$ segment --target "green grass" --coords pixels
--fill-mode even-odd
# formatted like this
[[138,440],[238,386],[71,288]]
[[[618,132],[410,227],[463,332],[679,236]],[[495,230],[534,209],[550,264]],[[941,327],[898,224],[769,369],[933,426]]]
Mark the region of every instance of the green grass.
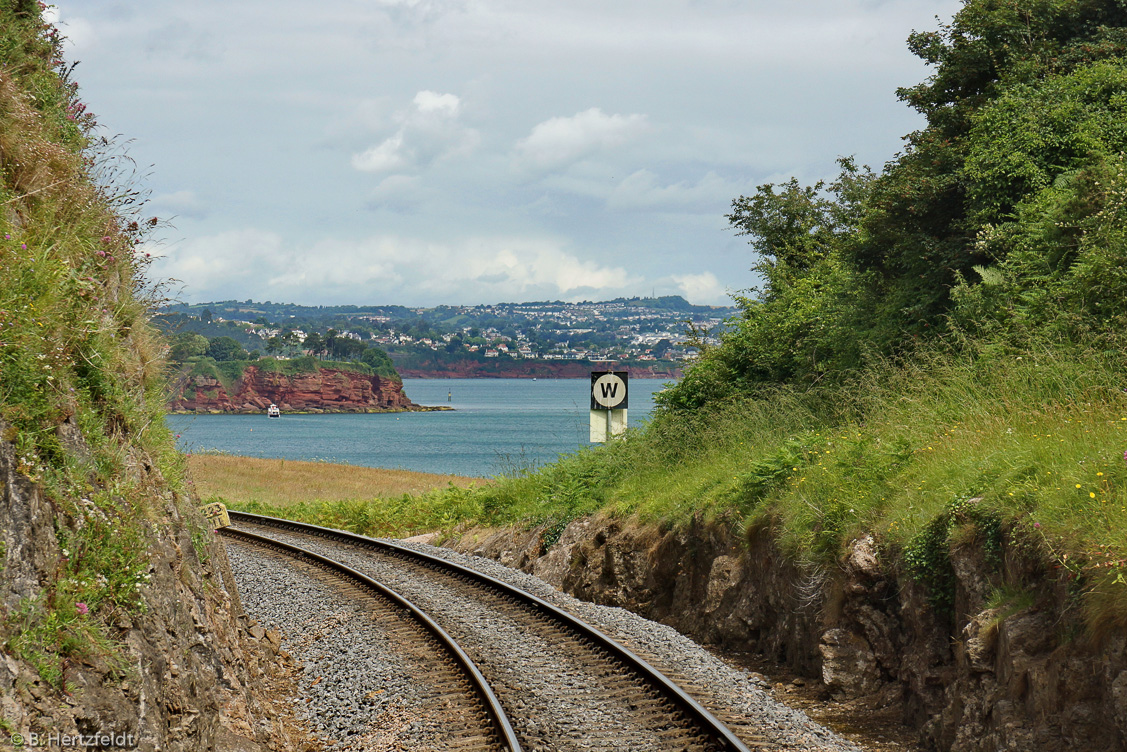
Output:
[[[414,496],[406,494],[388,498],[370,499],[311,500],[294,503],[274,504],[255,501],[234,503],[232,508],[252,513],[280,517],[372,536],[405,537],[416,533],[438,530],[449,530],[468,520],[476,520],[482,517],[480,504],[472,491],[452,486],[445,491]],[[207,501],[224,501],[223,497],[215,496]]]
[[148,323],[149,295],[144,276],[148,261],[141,244],[153,223],[139,216],[140,192],[130,181],[130,164],[112,146],[91,135],[94,123],[77,97],[77,89],[64,79],[58,40],[40,21],[36,4],[0,0],[0,154],[0,196],[5,208],[0,214],[0,414],[5,440],[15,447],[17,471],[40,485],[53,508],[60,560],[40,592],[14,608],[0,608],[0,640],[6,650],[33,663],[48,682],[60,683],[64,664],[96,655],[112,662],[118,616],[142,612],[151,536],[169,496],[187,507],[182,460],[163,421],[165,394],[163,344]]
[[1117,353],[1047,351],[976,358],[942,353],[920,356],[907,365],[879,367],[851,386],[801,390],[783,388],[707,411],[664,415],[604,447],[580,451],[544,468],[514,471],[483,488],[445,490],[378,503],[353,502],[260,510],[379,535],[396,535],[468,525],[548,525],[554,530],[575,517],[598,512],[675,526],[697,516],[752,528],[770,525],[784,550],[800,563],[831,565],[858,535],[873,534],[882,550],[928,587],[935,608],[951,609],[954,581],[949,558],[950,547],[970,542],[983,548],[988,565],[998,567],[1003,544],[1042,561],[1048,577],[1071,580],[1091,629],[1127,625],[1127,396],[1122,389],[1123,365]]

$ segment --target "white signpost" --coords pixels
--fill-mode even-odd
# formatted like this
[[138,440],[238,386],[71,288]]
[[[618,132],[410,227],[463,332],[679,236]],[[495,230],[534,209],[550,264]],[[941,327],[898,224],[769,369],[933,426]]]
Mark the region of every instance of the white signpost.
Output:
[[591,372],[590,442],[604,443],[612,437],[623,433],[627,427],[628,385],[628,371]]

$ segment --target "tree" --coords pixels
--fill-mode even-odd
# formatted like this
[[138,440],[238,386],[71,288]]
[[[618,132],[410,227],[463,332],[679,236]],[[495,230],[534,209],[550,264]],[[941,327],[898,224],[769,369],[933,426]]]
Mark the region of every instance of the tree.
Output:
[[739,235],[751,236],[750,244],[760,256],[752,268],[764,276],[767,283],[763,291],[763,299],[769,299],[782,288],[807,272],[854,231],[875,175],[867,168],[858,168],[853,158],[843,158],[838,160],[841,172],[837,180],[828,186],[822,180],[811,186],[801,186],[795,178],[780,186],[773,184],[760,185],[754,197],[741,196],[732,201],[732,212],[725,216]]
[[169,356],[172,361],[181,363],[190,358],[204,355],[207,351],[209,343],[207,337],[191,332],[181,332],[173,338]]
[[754,268],[765,278],[759,293],[736,299],[743,311],[717,346],[706,351],[680,384],[661,398],[668,407],[693,408],[772,381],[816,381],[866,364],[865,352],[878,357],[899,356],[935,332],[1021,330],[1025,335],[1046,328],[1056,343],[1127,328],[1127,226],[1127,42],[1127,3],[1122,0],[966,0],[952,23],[935,32],[913,33],[908,46],[935,71],[927,80],[897,94],[926,117],[926,127],[907,136],[907,148],[875,176],[845,160],[837,183],[804,187],[794,180],[736,199],[728,219],[761,255]]
[[246,352],[237,341],[230,337],[223,336],[210,340],[207,350],[207,355],[213,358],[217,361],[223,361],[244,360],[247,356]]
[[338,337],[334,343],[334,358],[345,361],[352,360],[359,358],[366,349],[366,345],[362,342],[348,337]]
[[398,375],[390,358],[383,350],[377,347],[366,347],[360,357],[360,362],[370,366],[378,375],[397,379]]
[[[1028,133],[1036,156],[1012,151],[1004,143],[1004,128],[988,133],[983,120],[998,117],[999,103],[1016,93],[1041,91],[1046,81],[1101,61],[1119,62],[1127,52],[1127,5],[1117,0],[1037,0],[1028,3],[1009,0],[968,0],[951,24],[935,32],[914,33],[909,40],[910,50],[934,68],[933,76],[916,86],[898,90],[898,96],[927,117],[927,127],[908,136],[908,150],[887,166],[873,187],[857,241],[846,248],[849,261],[862,273],[871,273],[867,295],[874,320],[884,320],[880,349],[887,350],[899,340],[940,324],[950,305],[949,291],[963,280],[978,278],[973,269],[997,261],[976,239],[993,222],[1012,216],[1030,189],[1040,188],[1030,168],[1040,159],[1053,164],[1058,155],[1052,141],[1054,123],[1044,122],[1028,130],[1012,120],[1006,125]],[[1079,139],[1071,145],[1082,150],[1095,145],[1091,139]],[[1035,119],[1042,114],[1033,109],[1023,112]],[[1046,143],[1037,142],[1043,134],[1050,137]],[[984,161],[983,149],[993,153]]]
[[324,354],[325,344],[324,340],[320,334],[316,332],[312,332],[307,337],[304,343],[304,347],[309,353],[315,357],[319,357]]

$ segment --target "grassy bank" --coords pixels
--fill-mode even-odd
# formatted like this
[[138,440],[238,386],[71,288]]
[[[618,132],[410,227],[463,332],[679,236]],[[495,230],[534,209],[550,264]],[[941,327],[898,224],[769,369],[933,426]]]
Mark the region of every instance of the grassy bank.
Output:
[[403,534],[470,524],[551,524],[548,539],[570,519],[597,511],[675,526],[698,514],[747,527],[773,526],[788,553],[811,567],[831,567],[854,537],[872,533],[886,556],[894,558],[931,589],[935,606],[947,609],[953,580],[947,551],[960,541],[976,540],[990,551],[998,551],[1005,536],[1028,547],[1074,585],[1079,604],[1093,627],[1127,624],[1127,404],[1118,359],[1100,353],[1066,354],[1048,352],[977,359],[940,354],[918,359],[910,366],[878,368],[850,387],[799,390],[782,386],[768,394],[689,414],[665,414],[647,428],[602,448],[581,451],[541,470],[501,478],[494,484],[467,489],[452,486],[390,501],[348,503],[312,500],[274,512],[380,535]]
[[484,479],[316,462],[253,458],[219,454],[193,454],[186,459],[200,497],[209,501],[221,501],[235,509],[379,535],[394,535],[453,524],[458,521],[454,515],[466,513],[455,499],[470,494],[466,489],[491,483]]
[[202,497],[220,497],[232,505],[245,505],[253,502],[274,507],[283,507],[312,502],[337,502],[352,499],[386,498],[406,494],[417,495],[449,486],[464,488],[476,483],[481,484],[483,479],[326,463],[244,457],[221,454],[193,454],[187,458],[189,468],[197,484],[197,489]]
[[[2,489],[15,529],[6,531],[10,544],[31,547],[54,565],[37,573],[35,560],[3,573],[8,597],[0,612],[0,648],[34,666],[44,680],[62,689],[69,665],[113,665],[123,653],[121,620],[145,612],[152,542],[182,520],[169,521],[169,510],[178,505],[193,526],[193,540],[202,540],[203,524],[183,490],[181,460],[163,420],[163,342],[148,323],[148,309],[158,295],[145,276],[150,259],[144,244],[159,221],[142,214],[143,191],[134,184],[135,168],[117,145],[97,136],[96,123],[70,77],[74,67],[64,62],[62,36],[41,18],[42,7],[34,3],[0,0],[0,202],[0,401],[0,443],[11,446],[16,474],[39,486],[50,508],[55,537],[31,536],[25,503],[30,494],[22,482]],[[29,592],[29,577],[40,576],[37,592],[13,603],[13,594]]]

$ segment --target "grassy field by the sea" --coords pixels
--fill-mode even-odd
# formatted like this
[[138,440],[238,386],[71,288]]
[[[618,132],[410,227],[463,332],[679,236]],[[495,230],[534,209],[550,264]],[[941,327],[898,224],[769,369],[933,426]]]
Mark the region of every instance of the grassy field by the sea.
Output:
[[253,503],[275,507],[285,507],[303,504],[398,497],[407,494],[415,495],[452,485],[465,488],[473,484],[481,485],[490,481],[479,478],[423,473],[404,470],[372,468],[330,463],[244,457],[222,454],[192,454],[187,459],[190,471],[200,497],[205,500],[218,498],[231,505],[241,507]]

